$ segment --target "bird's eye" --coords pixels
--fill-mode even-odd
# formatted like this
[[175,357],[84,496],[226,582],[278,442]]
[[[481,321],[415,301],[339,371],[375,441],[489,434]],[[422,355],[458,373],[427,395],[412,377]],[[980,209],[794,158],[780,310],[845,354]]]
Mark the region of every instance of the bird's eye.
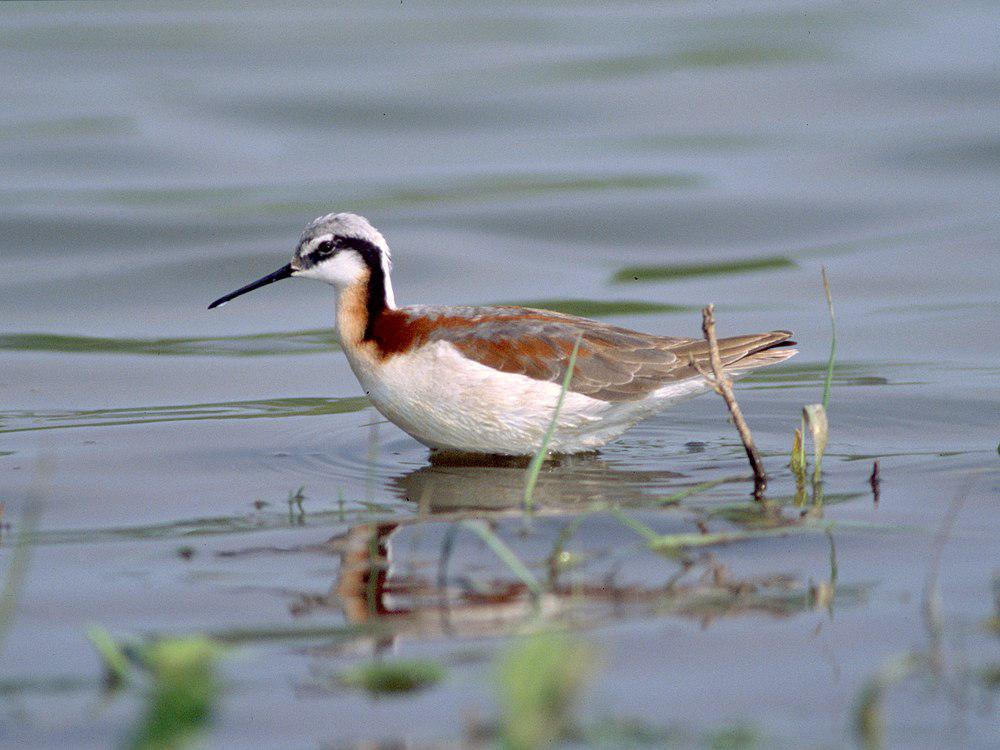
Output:
[[326,258],[333,254],[334,248],[332,241],[327,240],[317,245],[314,249],[312,254],[318,258]]

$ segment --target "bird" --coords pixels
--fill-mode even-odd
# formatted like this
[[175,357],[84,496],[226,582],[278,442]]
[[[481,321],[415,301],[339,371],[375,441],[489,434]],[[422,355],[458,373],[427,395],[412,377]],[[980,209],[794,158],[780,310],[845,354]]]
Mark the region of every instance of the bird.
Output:
[[[547,448],[551,454],[593,453],[641,421],[678,402],[712,389],[708,343],[702,339],[653,335],[559,312],[515,306],[455,306],[421,305],[397,307],[391,280],[392,257],[384,236],[364,217],[343,211],[318,217],[304,228],[289,264],[210,303],[211,310],[249,292],[286,278],[317,279],[335,287],[335,334],[352,370],[372,405],[387,419],[437,454],[477,454],[516,457],[536,455],[552,425]],[[781,362],[797,353],[789,331],[778,330],[717,340],[724,372],[732,377]],[[565,393],[563,384],[574,350],[577,354]]]

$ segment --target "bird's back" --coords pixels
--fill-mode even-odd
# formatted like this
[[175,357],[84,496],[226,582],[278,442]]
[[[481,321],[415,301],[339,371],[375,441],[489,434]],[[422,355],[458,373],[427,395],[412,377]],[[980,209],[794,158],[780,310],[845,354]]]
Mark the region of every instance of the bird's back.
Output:
[[[385,357],[414,350],[439,342],[447,342],[466,358],[504,373],[519,374],[541,381],[562,382],[576,341],[581,342],[568,390],[608,402],[640,400],[671,383],[699,377],[708,366],[708,344],[700,339],[657,336],[553,311],[511,306],[411,306],[385,312],[373,329],[373,339]],[[779,362],[795,354],[788,330],[719,339],[719,349],[724,368],[741,373]]]

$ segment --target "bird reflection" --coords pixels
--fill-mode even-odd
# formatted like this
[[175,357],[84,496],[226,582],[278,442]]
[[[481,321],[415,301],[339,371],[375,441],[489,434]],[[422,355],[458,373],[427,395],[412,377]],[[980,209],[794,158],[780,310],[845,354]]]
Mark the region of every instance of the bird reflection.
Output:
[[[492,511],[518,509],[524,500],[526,459],[454,454],[435,454],[428,465],[393,479],[392,484],[398,495],[417,504],[421,513],[442,513],[473,510]],[[569,511],[597,502],[613,501],[625,505],[647,502],[658,493],[663,495],[685,475],[669,471],[620,468],[594,454],[557,456],[543,465],[533,495],[534,507],[541,509]]]
[[[528,532],[521,512],[525,471],[522,462],[440,459],[393,479],[395,492],[419,505],[416,517],[359,523],[329,541],[326,548],[341,558],[337,579],[328,594],[298,608],[297,615],[318,607],[340,609],[348,623],[374,625],[372,646],[387,647],[400,637],[441,635],[482,636],[507,632],[531,617],[567,620],[577,625],[594,624],[632,612],[669,614],[697,619],[706,625],[714,619],[750,611],[785,616],[830,605],[834,581],[828,591],[787,576],[739,578],[709,552],[665,558],[638,544],[633,532],[613,524],[573,539],[597,502],[651,507],[650,498],[692,481],[674,472],[622,469],[595,456],[564,458],[546,464],[535,489],[535,519]],[[537,578],[537,587],[519,575],[465,525],[472,518],[512,554],[519,556]],[[660,511],[659,526],[672,524],[677,529],[697,528],[698,518],[688,510],[674,508]],[[621,566],[631,566],[627,575],[619,575]],[[759,512],[750,521],[760,523]]]

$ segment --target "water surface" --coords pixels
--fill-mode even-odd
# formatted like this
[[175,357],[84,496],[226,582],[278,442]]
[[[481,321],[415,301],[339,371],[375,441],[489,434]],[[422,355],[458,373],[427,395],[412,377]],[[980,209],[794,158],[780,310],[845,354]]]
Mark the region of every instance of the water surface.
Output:
[[[773,2],[695,4],[291,4],[5,4],[0,15],[0,164],[0,302],[0,491],[4,508],[0,555],[9,570],[20,531],[30,532],[28,572],[2,656],[1,741],[16,746],[104,747],[126,738],[143,704],[139,686],[107,699],[85,626],[98,622],[117,636],[206,632],[236,646],[223,663],[224,688],[210,746],[433,746],[464,741],[470,723],[495,717],[492,662],[516,634],[545,623],[572,628],[601,658],[577,716],[582,725],[622,718],[696,748],[734,728],[760,747],[853,747],[853,707],[888,659],[938,647],[944,668],[893,685],[883,702],[888,747],[989,747],[996,741],[995,694],[978,676],[998,659],[997,640],[983,625],[996,610],[1000,342],[997,301],[1000,168],[997,7],[979,4]],[[700,306],[716,302],[721,333],[793,328],[801,355],[743,382],[737,392],[773,476],[766,509],[749,503],[749,485],[737,478],[665,505],[659,501],[689,486],[747,474],[742,450],[719,401],[705,396],[646,422],[596,456],[566,459],[543,470],[530,534],[518,514],[523,468],[431,465],[426,450],[371,410],[331,336],[332,294],[319,283],[286,282],[208,313],[208,301],[285,263],[303,224],[330,209],[362,211],[384,232],[396,254],[395,287],[401,304],[523,302],[592,316],[647,331],[698,336]],[[837,307],[838,349],[822,495],[798,494],[785,460],[802,405],[820,400],[830,338],[819,267],[827,267]],[[432,658],[447,666],[447,679],[429,690],[388,700],[331,685],[330,676],[370,658]],[[462,521],[484,518],[546,588],[538,616],[522,583]],[[657,534],[717,534],[732,541],[665,555],[596,504],[616,504]],[[941,592],[941,637],[920,613],[925,582],[934,572]],[[372,550],[390,561],[386,576],[371,577]],[[882,476],[876,503],[868,480],[876,459]]]

